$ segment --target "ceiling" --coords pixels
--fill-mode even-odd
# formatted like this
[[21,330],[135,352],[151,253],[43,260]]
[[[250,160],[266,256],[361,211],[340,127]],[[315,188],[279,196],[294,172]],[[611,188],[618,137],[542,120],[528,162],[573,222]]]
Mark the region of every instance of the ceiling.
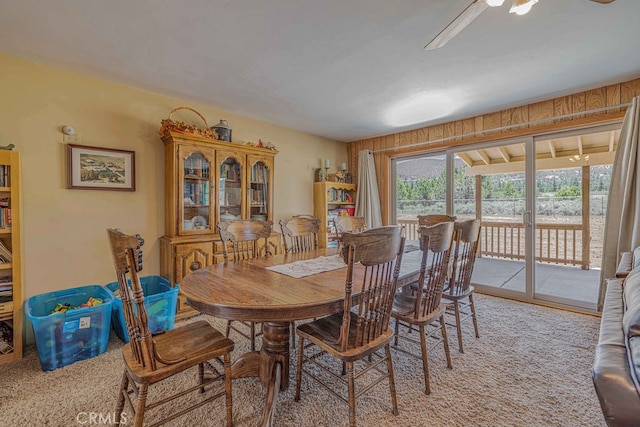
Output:
[[26,59],[171,96],[340,141],[349,141],[422,127],[564,95],[640,77],[640,0],[618,0],[608,6],[585,0],[540,0],[526,16],[509,15],[509,0],[500,8],[489,8],[443,48],[425,52],[422,47],[464,9],[472,0],[359,0],[341,1],[279,0],[261,1],[239,0],[94,0],[0,0],[0,52]]

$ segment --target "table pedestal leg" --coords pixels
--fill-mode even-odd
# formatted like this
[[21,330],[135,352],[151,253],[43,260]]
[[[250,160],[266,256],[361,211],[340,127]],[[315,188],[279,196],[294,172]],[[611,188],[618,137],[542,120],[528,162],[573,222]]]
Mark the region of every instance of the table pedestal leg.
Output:
[[232,365],[232,378],[253,377],[259,377],[260,381],[267,389],[266,397],[261,426],[272,426],[273,418],[279,390],[286,390],[289,385],[289,334],[290,322],[264,322],[262,345],[260,352],[255,351],[246,353],[239,357]]
[[267,389],[267,393],[261,426],[271,426],[278,394],[278,390],[287,390],[289,383],[289,322],[263,322],[263,339],[261,351],[260,366],[260,381]]

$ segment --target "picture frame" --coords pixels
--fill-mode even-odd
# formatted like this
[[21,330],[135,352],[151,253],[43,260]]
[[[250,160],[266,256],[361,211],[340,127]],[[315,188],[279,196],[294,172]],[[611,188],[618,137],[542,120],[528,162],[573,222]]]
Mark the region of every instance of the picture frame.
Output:
[[71,144],[67,144],[67,189],[81,189],[127,191],[135,191],[135,151]]

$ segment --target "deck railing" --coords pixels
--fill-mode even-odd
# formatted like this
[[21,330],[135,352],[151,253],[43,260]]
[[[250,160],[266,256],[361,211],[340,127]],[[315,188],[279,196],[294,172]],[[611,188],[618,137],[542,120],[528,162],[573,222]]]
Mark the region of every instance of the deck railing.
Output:
[[[589,269],[590,238],[588,232],[584,238],[583,224],[537,223],[535,233],[536,244],[535,255],[537,261],[558,264],[581,266],[582,269]],[[514,259],[525,259],[524,225],[521,223],[498,221],[482,221],[480,249],[480,256]],[[416,219],[403,219],[397,221],[398,225],[404,225],[406,238],[410,240],[417,240],[418,223]]]

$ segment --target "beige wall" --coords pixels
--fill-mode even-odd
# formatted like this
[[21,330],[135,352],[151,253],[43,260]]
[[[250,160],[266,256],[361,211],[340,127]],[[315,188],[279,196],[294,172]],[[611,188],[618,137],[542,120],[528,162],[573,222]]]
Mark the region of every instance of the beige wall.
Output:
[[[233,129],[233,141],[272,141],[280,153],[276,156],[274,220],[278,220],[296,213],[312,212],[313,170],[325,157],[335,165],[347,160],[346,146],[342,143],[220,111],[204,106],[6,56],[0,55],[0,145],[14,143],[22,158],[24,290],[25,298],[45,292],[89,284],[104,284],[115,280],[105,231],[107,227],[120,227],[123,231],[140,233],[146,240],[144,275],[159,274],[159,239],[164,233],[164,171],[163,144],[156,132],[162,119],[167,117],[171,109],[178,106],[190,106],[202,113],[210,125],[226,118]],[[136,192],[66,190],[66,156],[61,130],[62,125],[72,125],[81,135],[81,144],[95,146],[134,150],[136,157]]]

